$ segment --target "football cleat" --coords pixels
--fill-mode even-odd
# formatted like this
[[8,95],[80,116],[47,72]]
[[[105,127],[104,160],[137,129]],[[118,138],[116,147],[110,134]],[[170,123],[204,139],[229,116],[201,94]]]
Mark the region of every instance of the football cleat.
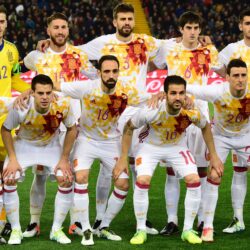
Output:
[[243,222],[243,224],[240,223],[236,217],[235,218],[234,217],[232,221],[228,226],[228,227],[223,230],[224,233],[228,233],[230,234],[243,231],[245,230],[245,226]]
[[50,235],[50,240],[52,240],[57,242],[61,244],[67,244],[71,243],[71,241],[65,234],[62,230],[62,228],[56,231],[51,230]]
[[186,230],[182,232],[181,239],[184,241],[186,241],[191,244],[201,244],[202,242],[201,238],[198,235],[198,233],[191,229],[192,230]]
[[40,234],[40,228],[38,224],[36,223],[32,223],[28,225],[24,233],[23,232],[23,237],[28,238],[34,237],[35,236],[39,236]]
[[146,221],[146,233],[151,235],[155,235],[159,234],[158,230],[154,228],[151,222],[147,220]]
[[214,240],[213,235],[214,237],[214,232],[213,228],[203,228],[202,234],[201,237],[202,241],[207,242],[213,242]]
[[108,228],[103,228],[101,229],[100,230],[100,235],[99,237],[114,241],[120,241],[123,239],[120,236],[116,235],[113,231]]
[[8,241],[8,244],[13,245],[17,245],[21,244],[21,242],[22,238],[23,238],[21,229],[13,229],[11,232],[10,237]]
[[173,222],[170,222],[166,224],[166,225],[160,232],[161,235],[168,236],[175,234],[179,232],[179,229],[177,225]]
[[7,243],[5,239],[1,236],[0,237],[0,245],[5,244]]
[[83,236],[82,227],[82,226],[80,222],[76,222],[70,226],[69,229],[68,233],[72,235],[72,234],[76,235]]
[[4,236],[9,236],[11,233],[12,229],[11,228],[11,224],[8,222],[7,221],[2,229],[0,229],[1,231],[1,235]]
[[82,245],[89,246],[94,245],[93,236],[93,232],[92,234],[91,230],[87,229],[87,230],[83,232],[83,237],[81,243]]
[[93,234],[98,236],[99,237],[100,236],[100,232],[99,227],[101,224],[101,220],[96,220],[94,223],[93,228],[92,226],[92,230]]
[[142,230],[138,230],[131,239],[130,242],[131,244],[136,245],[140,245],[144,243],[144,241],[145,243],[147,239],[147,235],[146,231]]

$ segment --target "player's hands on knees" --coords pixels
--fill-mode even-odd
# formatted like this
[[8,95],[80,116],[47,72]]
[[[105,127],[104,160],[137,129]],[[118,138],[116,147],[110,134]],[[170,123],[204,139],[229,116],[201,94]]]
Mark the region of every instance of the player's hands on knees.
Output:
[[210,166],[212,170],[213,168],[216,172],[218,176],[218,177],[222,177],[224,170],[224,166],[222,162],[216,153],[215,155],[211,155],[210,160]]
[[67,183],[69,182],[73,182],[73,175],[71,170],[71,166],[69,160],[66,158],[61,158],[54,171],[55,173],[55,175],[57,175],[57,171],[60,170],[61,170],[63,177],[62,175],[63,179],[63,182]]
[[193,109],[195,105],[194,106],[194,101],[192,100],[193,99],[188,96],[186,96],[184,104],[184,107],[182,108],[189,110]]
[[5,184],[10,185],[15,185],[16,181],[15,176],[16,178],[16,174],[19,170],[21,176],[22,170],[22,169],[18,162],[15,160],[10,160],[6,168],[4,168],[3,173],[3,179]]
[[42,40],[38,41],[38,43],[36,49],[41,52],[45,52],[45,51],[50,45],[50,40],[48,39],[46,40]]
[[113,176],[114,180],[117,180],[123,171],[124,172],[129,173],[128,168],[128,164],[127,157],[120,157],[116,163],[116,164],[113,170]]
[[13,104],[13,106],[14,108],[22,110],[27,109],[30,98],[31,92],[31,90],[28,90],[24,92],[16,98]]
[[158,108],[159,104],[158,106],[159,101],[163,101],[166,97],[166,95],[164,91],[159,92],[158,94],[152,95],[151,100],[150,98],[147,102],[148,107],[151,108]]

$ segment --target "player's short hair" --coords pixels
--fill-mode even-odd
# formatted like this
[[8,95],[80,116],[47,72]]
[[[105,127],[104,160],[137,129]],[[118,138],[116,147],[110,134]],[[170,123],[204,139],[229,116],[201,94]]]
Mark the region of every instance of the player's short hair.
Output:
[[178,21],[178,23],[179,27],[183,28],[187,23],[194,24],[199,24],[199,27],[202,28],[202,19],[200,15],[196,13],[191,11],[186,11],[188,12],[184,12],[180,17]]
[[184,85],[184,86],[186,90],[186,83],[185,79],[184,79],[181,77],[177,75],[170,75],[169,77],[168,75],[164,81],[164,89],[165,93],[167,93],[170,85],[176,84],[177,85]]
[[39,74],[37,75],[32,79],[31,88],[34,92],[36,88],[37,83],[38,84],[47,85],[51,85],[53,89],[53,83],[52,79],[48,76],[43,74]]
[[232,68],[235,67],[237,68],[242,67],[247,69],[247,65],[246,64],[243,60],[239,59],[232,59],[227,66],[227,74],[230,75],[231,71]]
[[118,69],[119,67],[119,62],[116,56],[110,55],[105,55],[101,57],[98,62],[98,69],[101,70],[102,65],[104,61],[116,61],[118,65]]
[[67,16],[62,13],[58,12],[57,12],[53,14],[47,18],[47,26],[49,26],[51,22],[58,19],[66,21],[68,24],[68,20]]
[[250,16],[250,9],[249,8],[244,10],[240,13],[239,18],[239,22],[242,23],[245,16]]
[[121,3],[117,5],[113,10],[113,19],[117,19],[118,13],[126,13],[130,12],[134,14],[134,9],[133,5],[125,3]]
[[0,13],[2,13],[6,15],[7,18],[7,9],[2,5],[0,5]]

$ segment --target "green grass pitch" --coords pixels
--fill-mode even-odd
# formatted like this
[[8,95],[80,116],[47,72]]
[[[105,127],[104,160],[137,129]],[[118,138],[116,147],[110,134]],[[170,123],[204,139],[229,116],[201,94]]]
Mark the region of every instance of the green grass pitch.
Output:
[[[222,229],[225,228],[232,218],[232,211],[231,204],[230,189],[232,174],[232,168],[229,160],[226,165],[222,183],[220,189],[219,199],[215,219],[215,226],[216,234],[214,243],[197,245],[193,246],[180,240],[180,234],[172,237],[154,236],[148,236],[147,242],[141,246],[134,246],[130,245],[129,241],[135,231],[135,219],[133,211],[132,196],[132,189],[130,190],[124,207],[121,212],[111,224],[112,229],[124,239],[120,242],[113,242],[102,239],[95,238],[95,245],[90,248],[96,249],[107,249],[112,248],[121,250],[130,249],[184,249],[247,249],[250,242],[249,227],[250,229],[250,221],[249,208],[250,210],[249,194],[247,194],[245,205],[245,217],[246,231],[232,235],[227,235],[222,233]],[[60,245],[49,240],[49,234],[53,219],[54,199],[57,188],[57,184],[49,181],[47,183],[47,194],[41,221],[41,234],[39,237],[23,240],[21,246],[1,246],[1,249],[32,249],[36,250],[43,249],[68,249],[87,248],[80,244],[81,238],[76,236],[72,237],[72,244],[66,245]],[[166,220],[164,193],[165,175],[165,169],[158,167],[153,178],[150,190],[150,204],[148,217],[157,229],[162,229]],[[25,182],[19,184],[18,190],[20,198],[20,218],[23,230],[29,222],[29,191],[33,177],[31,171],[27,170]],[[95,184],[99,168],[96,162],[92,168],[89,187],[90,203],[90,215],[91,223],[94,223],[95,213]],[[181,186],[182,188],[179,210],[179,225],[182,229],[184,211],[183,207],[185,192],[185,187],[182,182]],[[68,231],[69,220],[67,219],[64,224],[64,230]]]

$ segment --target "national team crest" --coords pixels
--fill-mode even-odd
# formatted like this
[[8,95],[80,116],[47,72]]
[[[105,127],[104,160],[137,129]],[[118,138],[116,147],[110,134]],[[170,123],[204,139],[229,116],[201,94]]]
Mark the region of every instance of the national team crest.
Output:
[[122,114],[122,113],[125,109],[127,105],[127,95],[123,94],[121,96],[117,96],[116,94],[109,96],[111,103],[112,104],[108,104],[108,108],[112,117],[117,116]]
[[11,62],[14,60],[14,57],[12,52],[8,50],[7,53],[8,61]]
[[142,51],[141,48],[141,44],[134,44],[134,52],[136,55],[140,55]]

